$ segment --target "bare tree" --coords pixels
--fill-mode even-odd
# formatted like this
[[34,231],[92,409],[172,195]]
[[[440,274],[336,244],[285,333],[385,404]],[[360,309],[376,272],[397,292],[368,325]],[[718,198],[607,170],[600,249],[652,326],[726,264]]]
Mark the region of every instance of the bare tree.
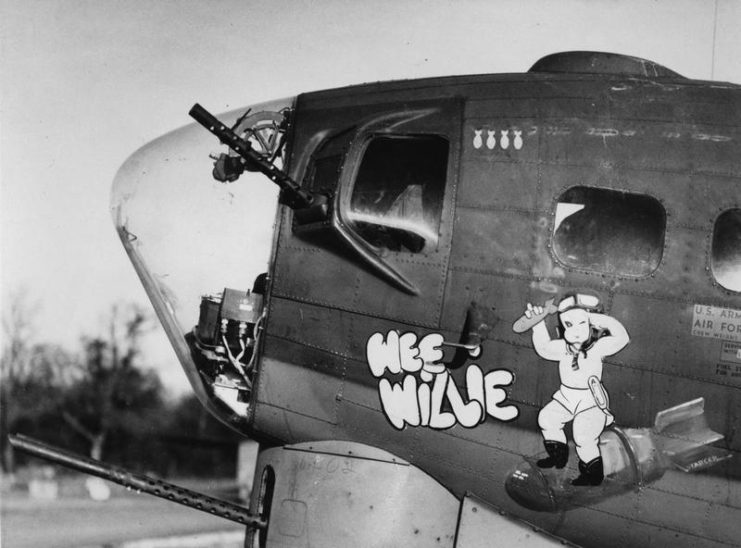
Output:
[[7,440],[10,426],[16,417],[17,408],[11,404],[11,394],[15,391],[20,380],[29,371],[30,357],[30,351],[32,344],[32,319],[26,291],[19,291],[11,294],[7,300],[2,317],[2,326],[4,338],[2,353],[0,360],[0,445],[2,449],[2,468],[4,472],[12,474],[15,469],[15,462],[13,450]]
[[114,305],[106,321],[106,333],[102,336],[83,339],[84,352],[78,364],[80,378],[67,393],[62,406],[62,417],[71,428],[89,442],[91,457],[101,459],[107,438],[116,429],[136,429],[144,426],[147,421],[147,411],[157,408],[161,403],[161,385],[155,373],[144,371],[138,364],[141,353],[141,339],[153,326],[152,318],[136,305]]
[[3,470],[11,475],[16,467],[13,450],[7,440],[7,434],[15,431],[55,438],[64,444],[66,436],[73,432],[85,439],[91,456],[101,459],[107,439],[115,432],[129,439],[152,429],[162,421],[165,406],[162,397],[162,386],[156,374],[141,367],[141,338],[155,325],[151,317],[135,305],[114,305],[103,322],[104,330],[99,336],[82,338],[82,351],[74,355],[55,345],[37,341],[37,331],[34,324],[34,308],[26,292],[15,292],[4,303],[2,320],[3,336],[0,364],[0,452]]
[[71,382],[70,375],[71,356],[58,346],[36,341],[36,330],[34,322],[35,306],[30,300],[26,291],[20,290],[10,294],[3,310],[2,325],[4,339],[0,363],[0,442],[3,470],[11,475],[15,468],[14,452],[7,440],[7,434],[22,420],[31,420],[51,411],[57,406],[63,387]]

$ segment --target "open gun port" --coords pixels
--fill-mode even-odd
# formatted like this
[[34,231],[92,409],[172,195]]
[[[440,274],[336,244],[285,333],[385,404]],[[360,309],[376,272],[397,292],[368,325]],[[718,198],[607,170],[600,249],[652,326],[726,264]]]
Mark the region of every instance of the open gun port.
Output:
[[252,291],[242,291],[226,288],[220,294],[202,296],[198,323],[186,337],[194,363],[204,382],[218,401],[226,405],[231,411],[241,417],[247,416],[255,369],[256,354],[255,350],[262,330],[264,288],[266,275],[262,273],[257,279]]

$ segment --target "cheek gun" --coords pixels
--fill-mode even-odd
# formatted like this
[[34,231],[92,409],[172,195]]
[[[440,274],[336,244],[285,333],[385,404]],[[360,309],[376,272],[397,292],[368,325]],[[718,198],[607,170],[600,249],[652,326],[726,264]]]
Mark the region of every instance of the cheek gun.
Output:
[[263,529],[268,525],[263,518],[250,514],[246,508],[233,503],[212,497],[157,479],[132,473],[122,468],[113,466],[94,459],[83,457],[22,435],[9,435],[8,439],[13,447],[30,454],[62,465],[118,484],[131,489],[149,494],[239,523],[251,528]]
[[[326,196],[301,189],[299,185],[284,172],[253,149],[250,143],[243,139],[204,108],[196,102],[189,112],[190,116],[219,139],[224,144],[233,150],[239,157],[241,164],[231,165],[227,168],[228,174],[222,181],[235,181],[244,170],[259,171],[280,187],[281,191],[281,202],[294,209],[303,210],[312,209],[313,215],[326,218],[328,209],[328,201]],[[217,169],[221,166],[217,158]],[[222,171],[227,166],[221,165]]]

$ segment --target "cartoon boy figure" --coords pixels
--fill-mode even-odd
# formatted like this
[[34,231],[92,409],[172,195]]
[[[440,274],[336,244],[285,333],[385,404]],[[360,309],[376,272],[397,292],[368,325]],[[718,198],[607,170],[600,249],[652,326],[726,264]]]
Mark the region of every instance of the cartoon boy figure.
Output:
[[598,444],[601,432],[615,420],[609,410],[609,400],[601,382],[604,357],[616,354],[628,344],[629,336],[623,325],[616,319],[603,314],[598,297],[592,295],[573,293],[565,296],[558,304],[557,311],[562,331],[562,338],[551,339],[544,321],[549,311],[540,306],[527,305],[524,318],[537,322],[532,327],[532,339],[534,348],[538,355],[547,360],[558,362],[561,386],[554,394],[552,400],[541,409],[538,418],[548,456],[537,463],[540,468],[563,468],[568,460],[568,447],[564,429],[565,424],[572,421],[573,436],[579,461],[579,476],[570,482],[577,486],[599,485],[604,479],[603,464]]

